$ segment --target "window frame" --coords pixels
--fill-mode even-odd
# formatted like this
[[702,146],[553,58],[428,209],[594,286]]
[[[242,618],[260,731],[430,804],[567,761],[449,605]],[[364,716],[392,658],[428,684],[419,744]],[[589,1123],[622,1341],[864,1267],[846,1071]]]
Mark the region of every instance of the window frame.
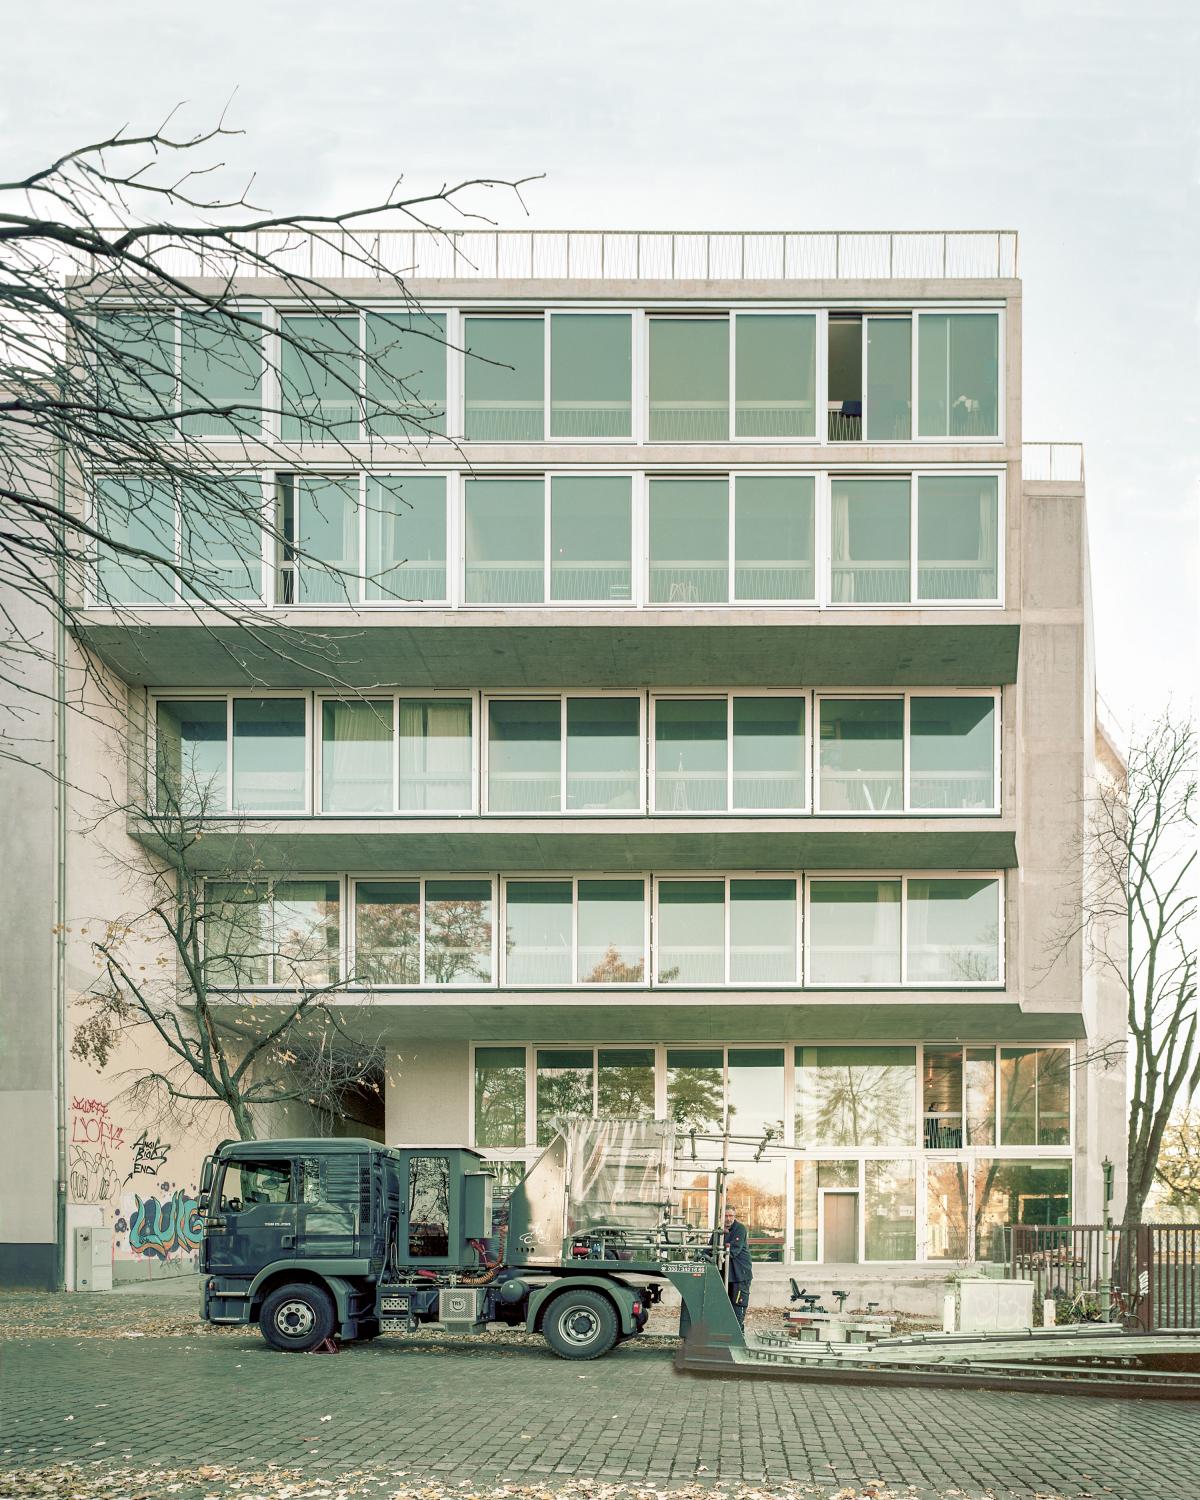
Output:
[[[158,810],[158,703],[199,701],[224,703],[226,728],[225,749],[225,799],[222,811],[206,814],[207,818],[237,818],[279,820],[313,816],[315,790],[313,756],[314,716],[312,690],[276,688],[220,690],[165,688],[148,694],[146,722],[146,787],[153,790],[153,804]],[[233,797],[234,701],[240,699],[283,699],[303,701],[305,706],[305,805],[303,810],[275,811],[268,809],[238,810]]]
[[[722,872],[653,874],[652,913],[652,970],[650,983],[653,988],[671,991],[695,991],[786,990],[801,987],[804,968],[803,941],[805,926],[805,905],[801,873],[793,871],[757,871],[745,870],[733,874]],[[796,960],[794,978],[766,981],[731,980],[732,959],[731,882],[756,880],[792,881],[795,885],[795,928],[794,933]],[[663,981],[660,971],[660,886],[664,881],[671,884],[723,883],[723,979],[715,984],[698,984],[692,981]]]
[[[559,991],[566,989],[595,993],[625,991],[638,992],[650,989],[653,983],[651,973],[652,894],[648,888],[653,877],[647,872],[594,871],[570,874],[540,872],[510,872],[499,876],[500,896],[499,916],[496,925],[498,935],[502,929],[506,939],[501,945],[501,975],[500,988],[517,992]],[[643,933],[642,962],[644,977],[641,981],[622,981],[615,983],[592,983],[579,980],[579,886],[581,881],[600,880],[639,881],[642,887],[642,927]],[[508,885],[514,883],[569,883],[571,887],[570,925],[571,929],[571,980],[565,983],[510,982],[508,978],[507,927]],[[561,1046],[573,1045],[565,1042]]]
[[[596,689],[548,691],[535,689],[525,692],[510,690],[485,691],[480,692],[479,749],[478,755],[479,807],[481,816],[499,818],[614,818],[647,816],[647,706],[645,690]],[[574,811],[567,809],[568,703],[574,699],[602,699],[636,699],[639,705],[638,718],[639,766],[638,772],[639,802],[635,809],[593,809]],[[496,701],[515,702],[559,702],[559,769],[558,808],[549,810],[517,812],[491,809],[490,801],[490,707]]]
[[[935,445],[1000,445],[1006,441],[1006,406],[1007,400],[1006,379],[1007,347],[1006,322],[1007,304],[984,301],[979,304],[956,302],[916,304],[912,309],[913,328],[912,347],[913,368],[912,385],[912,443]],[[920,394],[919,374],[920,319],[922,315],[994,315],[997,320],[997,419],[998,431],[992,434],[976,436],[951,435],[937,436],[918,435]]]
[[[681,689],[649,689],[648,715],[644,731],[646,754],[646,787],[645,810],[648,816],[672,818],[781,817],[809,816],[813,814],[812,778],[813,774],[812,738],[814,689],[781,688],[705,688],[692,691]],[[802,741],[804,804],[799,808],[769,808],[739,809],[734,807],[734,703],[737,698],[772,698],[801,699],[804,704],[804,730]],[[656,800],[657,754],[657,707],[661,701],[696,701],[726,701],[726,730],[725,807],[713,811],[659,809]]]
[[[376,984],[369,982],[346,984],[346,992],[353,995],[363,994],[424,992],[436,994],[448,992],[499,988],[498,938],[500,926],[499,877],[495,872],[447,871],[416,874],[409,872],[382,871],[346,876],[347,892],[344,908],[347,916],[343,975],[353,974],[357,961],[357,890],[360,885],[412,882],[418,884],[418,955],[419,981],[409,985]],[[487,981],[474,980],[441,984],[427,981],[426,956],[427,886],[429,881],[488,881],[492,911],[490,956],[491,978]]]
[[[208,984],[209,989],[222,995],[248,992],[270,991],[283,993],[298,992],[303,987],[279,981],[275,976],[279,956],[275,945],[275,890],[279,884],[314,883],[336,884],[338,891],[338,943],[337,947],[338,985],[344,985],[347,968],[347,942],[349,918],[347,908],[347,877],[343,874],[322,873],[318,871],[279,875],[257,875],[244,877],[246,884],[266,885],[270,928],[269,949],[267,964],[268,980],[261,984]],[[204,958],[215,956],[208,953],[206,926],[208,905],[207,890],[210,885],[238,884],[238,877],[224,876],[204,876],[204,916],[200,924],[201,951]]]

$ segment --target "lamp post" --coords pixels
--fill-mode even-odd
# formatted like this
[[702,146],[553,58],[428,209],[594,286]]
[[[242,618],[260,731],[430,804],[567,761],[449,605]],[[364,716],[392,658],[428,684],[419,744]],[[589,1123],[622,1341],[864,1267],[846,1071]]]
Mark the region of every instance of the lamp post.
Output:
[[1102,1163],[1103,1181],[1103,1202],[1101,1252],[1101,1276],[1099,1287],[1100,1312],[1103,1322],[1111,1321],[1112,1306],[1111,1301],[1111,1222],[1110,1205],[1112,1200],[1114,1165],[1107,1156]]

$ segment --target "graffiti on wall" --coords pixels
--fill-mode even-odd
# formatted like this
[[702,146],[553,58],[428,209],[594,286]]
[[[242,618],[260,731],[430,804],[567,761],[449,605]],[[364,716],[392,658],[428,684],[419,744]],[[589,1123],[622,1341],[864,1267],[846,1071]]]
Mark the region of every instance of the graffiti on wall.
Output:
[[119,1172],[112,1158],[100,1149],[90,1149],[84,1146],[72,1145],[70,1149],[69,1180],[71,1198],[74,1203],[95,1203],[104,1202],[116,1196],[120,1187]]
[[166,1160],[171,1148],[170,1144],[162,1141],[158,1138],[150,1139],[144,1129],[133,1145],[133,1159],[131,1169],[125,1179],[126,1183],[139,1174],[157,1177]]
[[71,1111],[71,1144],[76,1145],[92,1146],[108,1156],[124,1146],[124,1127],[116,1123],[110,1115],[108,1103],[98,1099],[72,1096]]
[[127,1220],[129,1249],[134,1253],[152,1259],[165,1260],[176,1254],[190,1254],[198,1248],[202,1237],[202,1226],[196,1197],[188,1189],[178,1188],[168,1196],[143,1198],[134,1194],[134,1207]]

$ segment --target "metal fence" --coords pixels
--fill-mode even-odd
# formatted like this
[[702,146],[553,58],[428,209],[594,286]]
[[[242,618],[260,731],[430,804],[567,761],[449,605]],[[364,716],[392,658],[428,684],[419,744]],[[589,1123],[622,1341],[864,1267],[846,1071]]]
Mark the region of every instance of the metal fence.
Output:
[[[281,232],[254,232],[239,238],[248,255],[235,257],[227,248],[187,245],[168,240],[145,242],[160,268],[180,277],[277,275],[279,266],[296,275],[323,278],[375,276],[483,279],[686,279],[690,280],[969,279],[1014,278],[1018,273],[1018,235],[1012,230],[954,231],[731,232],[610,230],[466,230],[424,231],[360,228]],[[256,255],[270,255],[272,265],[256,261]]]
[[1036,1300],[1051,1298],[1077,1305],[1081,1313],[1099,1298],[1104,1277],[1104,1240],[1108,1236],[1110,1282],[1116,1317],[1143,1330],[1200,1328],[1200,1224],[1149,1224],[1126,1228],[1097,1225],[1015,1225],[1004,1227],[993,1250],[993,1259],[1006,1263],[1009,1276],[1033,1280]]
[[1083,445],[1077,442],[1027,442],[1022,444],[1022,474],[1026,481],[1082,483],[1084,478]]

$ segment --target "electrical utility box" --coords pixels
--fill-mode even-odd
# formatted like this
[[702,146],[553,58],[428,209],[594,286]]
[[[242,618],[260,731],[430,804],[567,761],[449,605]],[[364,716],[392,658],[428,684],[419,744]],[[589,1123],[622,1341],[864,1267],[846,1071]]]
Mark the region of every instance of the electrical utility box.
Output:
[[483,1317],[484,1301],[484,1289],[480,1287],[455,1287],[441,1289],[439,1293],[438,1320],[448,1331],[460,1333],[478,1333],[486,1327]]
[[112,1259],[113,1255],[113,1230],[109,1227],[79,1227],[75,1228],[74,1291],[100,1291],[111,1290],[113,1285]]

